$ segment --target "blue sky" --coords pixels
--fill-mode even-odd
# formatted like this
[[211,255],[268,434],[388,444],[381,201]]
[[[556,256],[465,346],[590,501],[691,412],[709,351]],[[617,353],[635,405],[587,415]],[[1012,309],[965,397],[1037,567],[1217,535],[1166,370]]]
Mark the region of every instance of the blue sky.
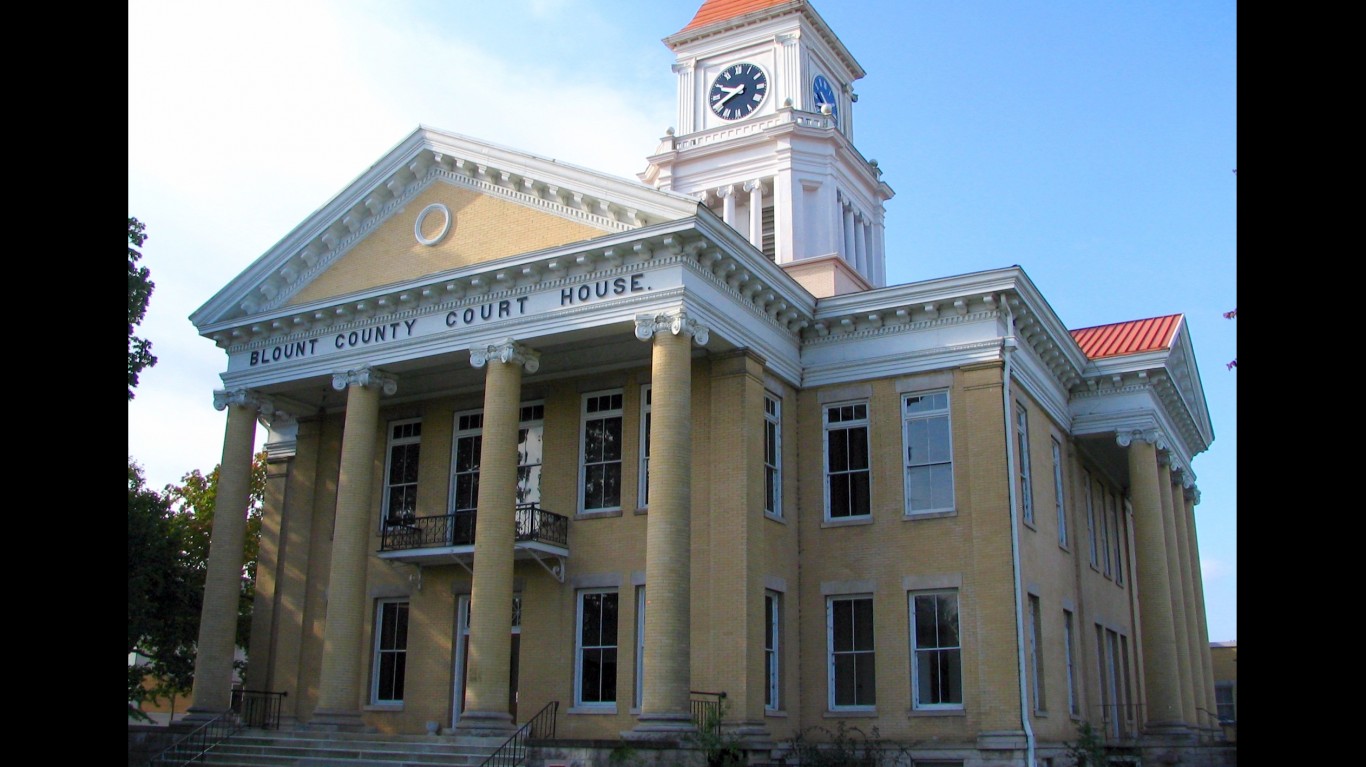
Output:
[[[1211,640],[1237,639],[1237,373],[1224,367],[1236,354],[1236,322],[1221,315],[1236,306],[1236,4],[1231,0],[1126,3],[878,0],[814,0],[816,8],[869,74],[855,84],[854,141],[866,157],[877,160],[896,196],[886,205],[888,283],[901,283],[1017,264],[1023,267],[1069,328],[1175,313],[1186,314],[1217,438],[1192,462],[1203,499],[1196,512]],[[129,213],[148,225],[143,259],[157,286],[139,335],[150,339],[161,362],[145,372],[129,411],[129,450],[156,488],[220,461],[224,418],[211,405],[227,357],[197,335],[187,316],[421,123],[633,179],[667,128],[677,124],[672,54],[659,40],[687,25],[702,0],[323,1],[206,3],[130,0],[129,6]]]

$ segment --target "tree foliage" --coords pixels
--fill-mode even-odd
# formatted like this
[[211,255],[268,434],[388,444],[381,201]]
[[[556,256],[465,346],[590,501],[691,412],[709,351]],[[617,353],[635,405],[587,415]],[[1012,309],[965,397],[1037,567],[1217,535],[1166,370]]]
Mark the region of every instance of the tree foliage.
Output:
[[[129,667],[129,715],[145,718],[138,710],[138,704],[189,690],[193,674],[193,648],[197,637],[203,582],[182,560],[182,550],[170,499],[146,487],[142,469],[129,457],[128,572],[128,653],[137,655]],[[144,686],[144,679],[152,680],[152,684]]]
[[128,307],[128,399],[132,401],[140,372],[145,368],[156,365],[157,358],[151,354],[151,342],[134,335],[134,329],[143,321],[155,284],[151,281],[149,268],[136,266],[142,255],[136,248],[141,247],[146,239],[145,226],[134,217],[128,218],[129,253],[128,270],[129,274]]
[[[137,703],[188,693],[192,687],[196,647],[221,464],[205,475],[196,469],[184,475],[179,485],[167,485],[161,494],[146,488],[142,470],[129,458],[129,654],[137,652],[137,662],[129,667],[129,710],[134,717]],[[266,474],[266,453],[253,456],[235,644],[246,650],[250,637],[251,612]]]

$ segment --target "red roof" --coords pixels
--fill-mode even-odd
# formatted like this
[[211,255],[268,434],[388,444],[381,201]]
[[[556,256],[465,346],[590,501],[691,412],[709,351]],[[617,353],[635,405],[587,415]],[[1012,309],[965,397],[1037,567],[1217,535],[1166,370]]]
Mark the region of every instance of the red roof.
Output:
[[689,24],[679,31],[683,32],[770,8],[790,2],[790,0],[706,0]]
[[1089,359],[1094,359],[1162,350],[1170,347],[1183,316],[1176,314],[1099,326],[1069,331]]

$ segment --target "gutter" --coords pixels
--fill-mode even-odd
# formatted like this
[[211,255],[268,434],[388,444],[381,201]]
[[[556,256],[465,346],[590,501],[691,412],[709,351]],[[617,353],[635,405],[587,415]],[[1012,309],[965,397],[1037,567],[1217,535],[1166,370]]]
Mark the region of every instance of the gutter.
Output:
[[1011,529],[1011,543],[1018,673],[1020,700],[1020,718],[1026,741],[1026,766],[1031,767],[1035,764],[1035,738],[1030,721],[1023,611],[1023,598],[1017,505],[1015,441],[1013,431],[1010,385],[1011,377],[1011,355],[1018,347],[1018,341],[1013,333],[1014,323],[1008,297],[1002,293],[1000,302],[1006,313],[1007,333],[1002,340],[1001,350],[1004,362],[1003,377],[1003,413],[1007,458],[1009,513]]

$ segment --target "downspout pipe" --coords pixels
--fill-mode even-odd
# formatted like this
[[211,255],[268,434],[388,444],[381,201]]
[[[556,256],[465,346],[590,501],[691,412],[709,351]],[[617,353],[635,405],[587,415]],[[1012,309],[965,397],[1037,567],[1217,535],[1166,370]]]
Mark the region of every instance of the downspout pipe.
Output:
[[1021,567],[1016,475],[1017,467],[1016,443],[1012,421],[1011,372],[1012,353],[1018,348],[1018,341],[1014,333],[1014,320],[1007,295],[1001,294],[1000,303],[1005,312],[1006,332],[1001,344],[1001,352],[1004,363],[1002,389],[1004,430],[1007,458],[1009,508],[1017,649],[1017,660],[1020,698],[1020,718],[1026,742],[1026,767],[1032,767],[1036,764],[1035,751],[1035,739],[1029,716],[1029,697],[1024,624],[1024,600]]

